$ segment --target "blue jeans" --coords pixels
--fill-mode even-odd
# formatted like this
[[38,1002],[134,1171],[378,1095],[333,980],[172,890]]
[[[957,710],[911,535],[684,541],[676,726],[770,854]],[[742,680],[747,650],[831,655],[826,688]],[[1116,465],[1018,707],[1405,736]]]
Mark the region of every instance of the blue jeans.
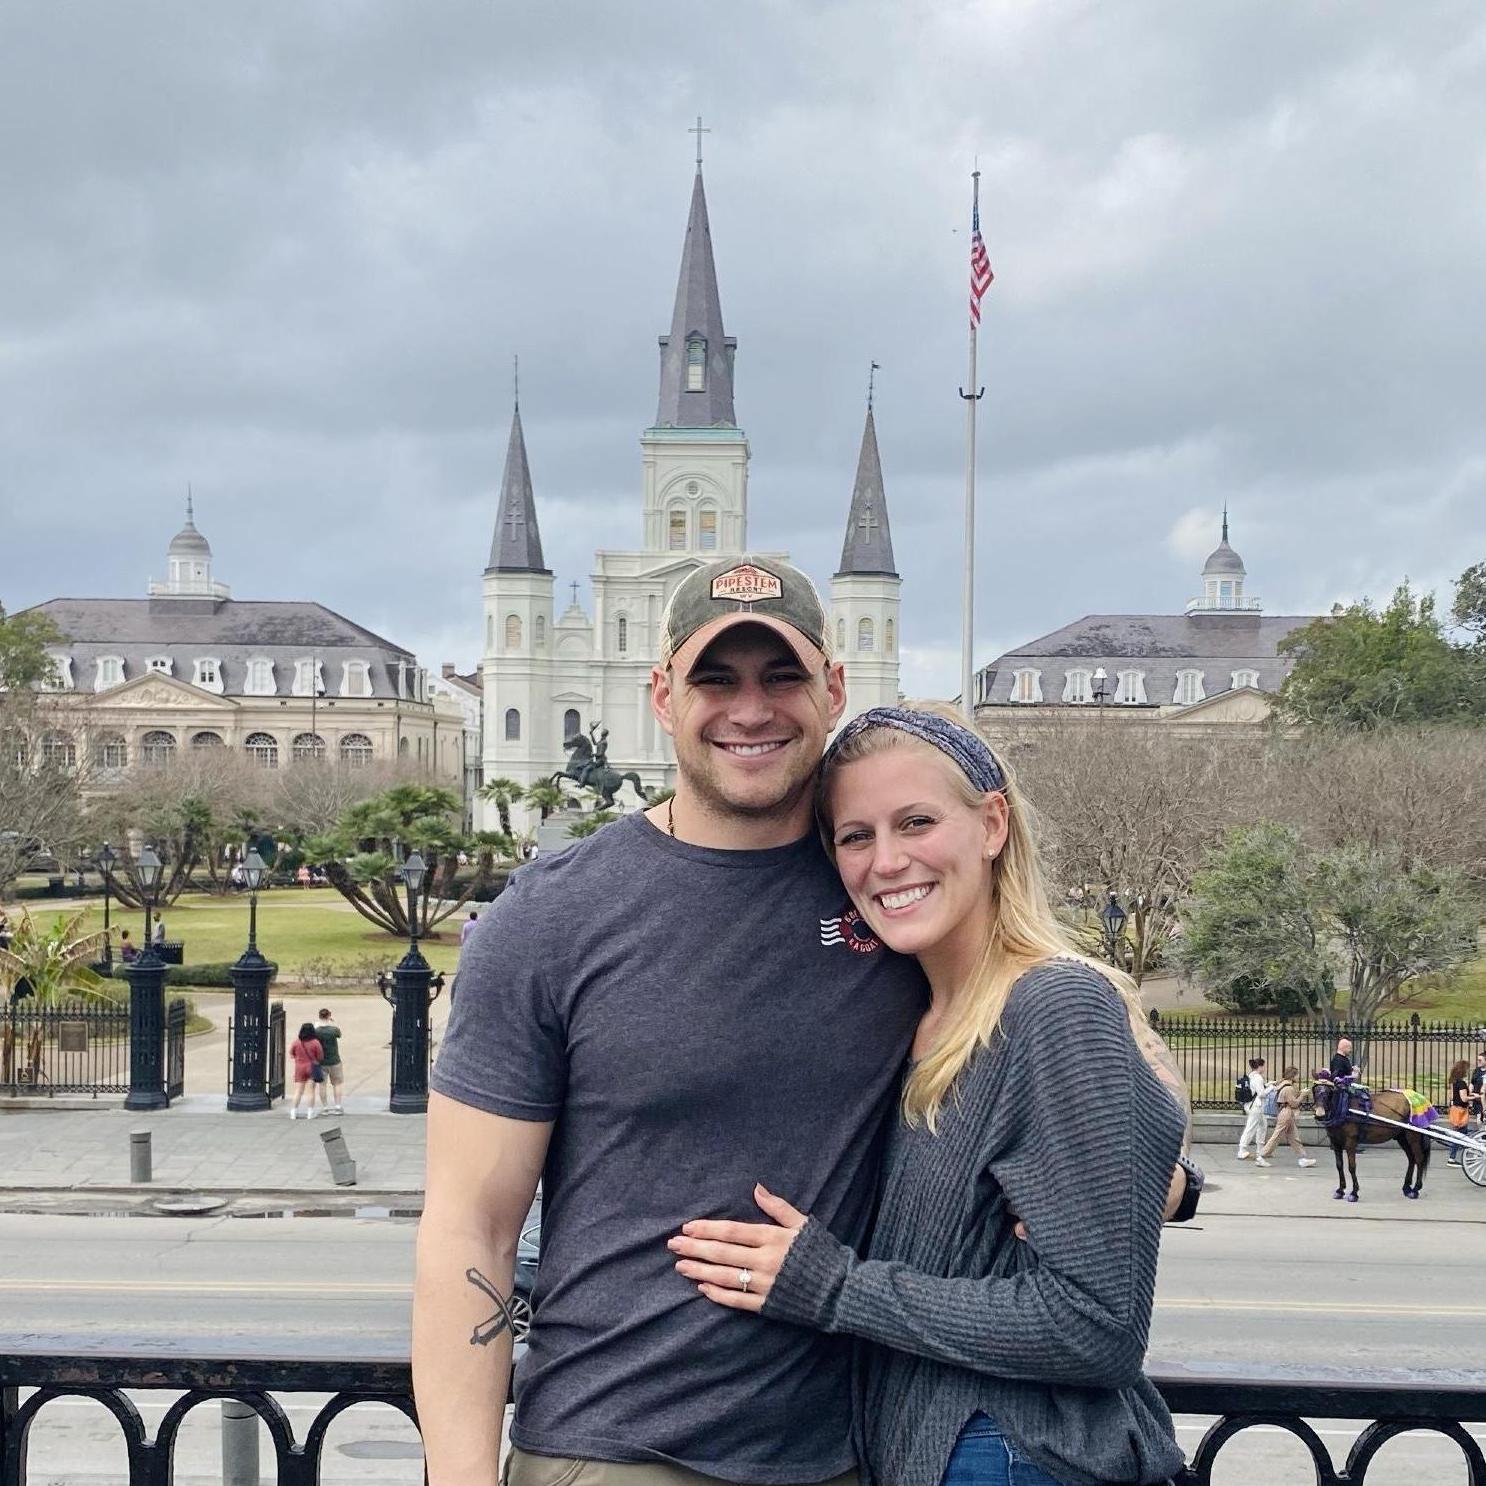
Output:
[[1061,1486],[1056,1480],[1025,1459],[991,1419],[983,1413],[976,1413],[962,1429],[946,1468],[940,1486]]

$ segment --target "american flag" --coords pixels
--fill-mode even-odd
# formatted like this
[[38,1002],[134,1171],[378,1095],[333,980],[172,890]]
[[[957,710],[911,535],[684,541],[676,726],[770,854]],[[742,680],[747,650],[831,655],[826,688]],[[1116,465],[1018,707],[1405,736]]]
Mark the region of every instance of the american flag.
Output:
[[980,301],[994,278],[981,233],[977,201],[973,211],[973,225],[970,260],[970,316],[972,325],[978,326],[980,322]]

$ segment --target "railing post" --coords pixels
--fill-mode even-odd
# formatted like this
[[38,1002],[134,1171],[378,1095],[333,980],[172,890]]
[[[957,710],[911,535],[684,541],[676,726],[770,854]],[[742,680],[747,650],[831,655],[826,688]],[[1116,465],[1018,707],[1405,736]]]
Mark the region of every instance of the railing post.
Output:
[[148,941],[138,958],[129,966],[130,1000],[130,1085],[124,1108],[133,1111],[150,1111],[166,1108],[168,1104],[165,1086],[164,1048],[165,1036],[164,988],[166,968]]
[[231,1111],[261,1111],[272,1107],[267,1088],[269,1007],[268,990],[273,968],[270,963],[253,945],[231,966],[230,973],[234,988],[233,1025],[233,1049],[227,1109]]
[[12,1428],[19,1405],[18,1388],[13,1386],[0,1386],[0,1483],[16,1483],[21,1486],[28,1481],[27,1456],[27,1440],[23,1438],[15,1443],[12,1450],[11,1438]]
[[222,1399],[221,1405],[222,1486],[260,1486],[259,1433],[259,1415],[251,1406],[234,1399]]
[[1411,1069],[1409,1088],[1420,1092],[1419,1045],[1421,1020],[1417,1011],[1410,1014],[1409,1025],[1411,1057],[1410,1063]]

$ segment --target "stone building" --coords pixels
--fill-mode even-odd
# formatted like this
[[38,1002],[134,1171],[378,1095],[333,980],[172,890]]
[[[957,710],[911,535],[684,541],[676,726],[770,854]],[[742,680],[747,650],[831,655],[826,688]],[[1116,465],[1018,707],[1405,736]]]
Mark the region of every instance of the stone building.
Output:
[[[513,415],[494,532],[484,578],[482,679],[485,704],[483,776],[531,784],[563,768],[566,740],[600,726],[608,730],[608,763],[621,772],[635,770],[648,788],[674,784],[674,754],[649,705],[650,675],[658,654],[660,618],[671,593],[689,571],[721,556],[749,552],[748,503],[749,442],[734,409],[736,340],[724,329],[701,165],[696,171],[670,331],[660,338],[659,395],[655,421],[641,433],[640,544],[634,551],[598,551],[593,559],[591,615],[574,598],[559,612],[554,603],[555,577],[544,556],[534,487],[519,406]],[[829,603],[837,656],[846,662],[849,714],[898,697],[901,580],[895,568],[875,423],[869,406],[839,568],[830,582]],[[638,803],[627,785],[618,800],[625,809]],[[496,828],[494,806],[487,806],[482,826]]]
[[1208,732],[1265,722],[1271,714],[1270,695],[1279,689],[1292,665],[1277,649],[1283,638],[1315,616],[1265,614],[1260,599],[1245,592],[1247,575],[1243,560],[1230,544],[1226,509],[1220,543],[1207,559],[1201,574],[1201,592],[1178,614],[1088,615],[1000,656],[976,673],[976,719],[993,731],[1014,727],[1022,731],[1080,720],[1118,726],[1156,723],[1179,730]]
[[458,789],[464,769],[464,720],[457,702],[433,695],[415,655],[318,603],[240,600],[212,576],[212,548],[196,527],[190,500],[185,525],[168,547],[165,579],[148,583],[147,597],[135,599],[56,598],[32,609],[52,620],[65,639],[55,650],[58,725],[40,745],[64,759],[87,760],[92,783],[137,764],[164,765],[186,750],[227,748],[241,751],[266,769],[282,768],[296,760],[332,759],[354,768],[377,760],[403,759]]

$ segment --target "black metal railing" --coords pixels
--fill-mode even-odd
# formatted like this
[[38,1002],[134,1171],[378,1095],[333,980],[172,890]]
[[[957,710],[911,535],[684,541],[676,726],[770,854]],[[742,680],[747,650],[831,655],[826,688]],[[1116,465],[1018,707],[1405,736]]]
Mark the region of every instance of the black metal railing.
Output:
[[165,1065],[166,1083],[165,1091],[167,1103],[171,1100],[183,1096],[185,1081],[185,1045],[187,1022],[187,1008],[184,1000],[178,999],[171,1003],[167,1010],[166,1027],[166,1061]]
[[[36,1415],[56,1398],[80,1396],[97,1400],[117,1419],[128,1458],[127,1486],[170,1486],[172,1454],[183,1422],[193,1407],[215,1400],[234,1400],[253,1409],[265,1423],[277,1460],[264,1474],[285,1486],[315,1486],[319,1479],[327,1431],[338,1415],[357,1404],[382,1403],[400,1412],[416,1425],[408,1358],[390,1354],[342,1360],[223,1356],[178,1346],[166,1357],[19,1350],[0,1354],[0,1486],[22,1486],[27,1478],[27,1436]],[[1486,1388],[1461,1381],[1465,1373],[1390,1375],[1384,1382],[1359,1367],[1359,1377],[1319,1381],[1298,1372],[1269,1370],[1262,1376],[1188,1372],[1152,1375],[1174,1415],[1213,1419],[1175,1486],[1210,1486],[1220,1454],[1235,1437],[1254,1428],[1281,1428],[1298,1438],[1310,1457],[1315,1486],[1384,1486],[1383,1478],[1368,1475],[1380,1448],[1403,1433],[1426,1430],[1451,1440],[1460,1450],[1468,1486],[1486,1486],[1486,1458],[1465,1425],[1486,1421]],[[1340,1470],[1310,1420],[1357,1420],[1358,1430]],[[331,1394],[298,1439],[284,1408],[274,1395]],[[129,1391],[146,1389],[175,1393],[151,1438]],[[1388,1483],[1426,1479],[1418,1470],[1400,1477],[1397,1457],[1387,1463]]]
[[285,1009],[282,1002],[273,1002],[270,1008],[268,1048],[268,1096],[270,1100],[282,1099],[285,1094],[286,1040],[286,1024]]
[[1287,1066],[1296,1066],[1306,1084],[1316,1070],[1326,1068],[1339,1035],[1353,1039],[1353,1058],[1362,1065],[1362,1076],[1373,1088],[1400,1087],[1414,1089],[1442,1108],[1449,1098],[1448,1071],[1460,1059],[1473,1069],[1477,1052],[1486,1048],[1486,1029],[1479,1023],[1422,1020],[1415,1012],[1405,1021],[1326,1025],[1312,1019],[1190,1016],[1152,1011],[1150,1020],[1168,1043],[1192,1094],[1194,1107],[1202,1109],[1235,1109],[1234,1082],[1254,1056],[1265,1058],[1267,1079],[1274,1081]]
[[0,1095],[121,1094],[128,1093],[130,1016],[128,1006],[75,999],[42,1007],[24,999],[8,1003],[0,1012]]

